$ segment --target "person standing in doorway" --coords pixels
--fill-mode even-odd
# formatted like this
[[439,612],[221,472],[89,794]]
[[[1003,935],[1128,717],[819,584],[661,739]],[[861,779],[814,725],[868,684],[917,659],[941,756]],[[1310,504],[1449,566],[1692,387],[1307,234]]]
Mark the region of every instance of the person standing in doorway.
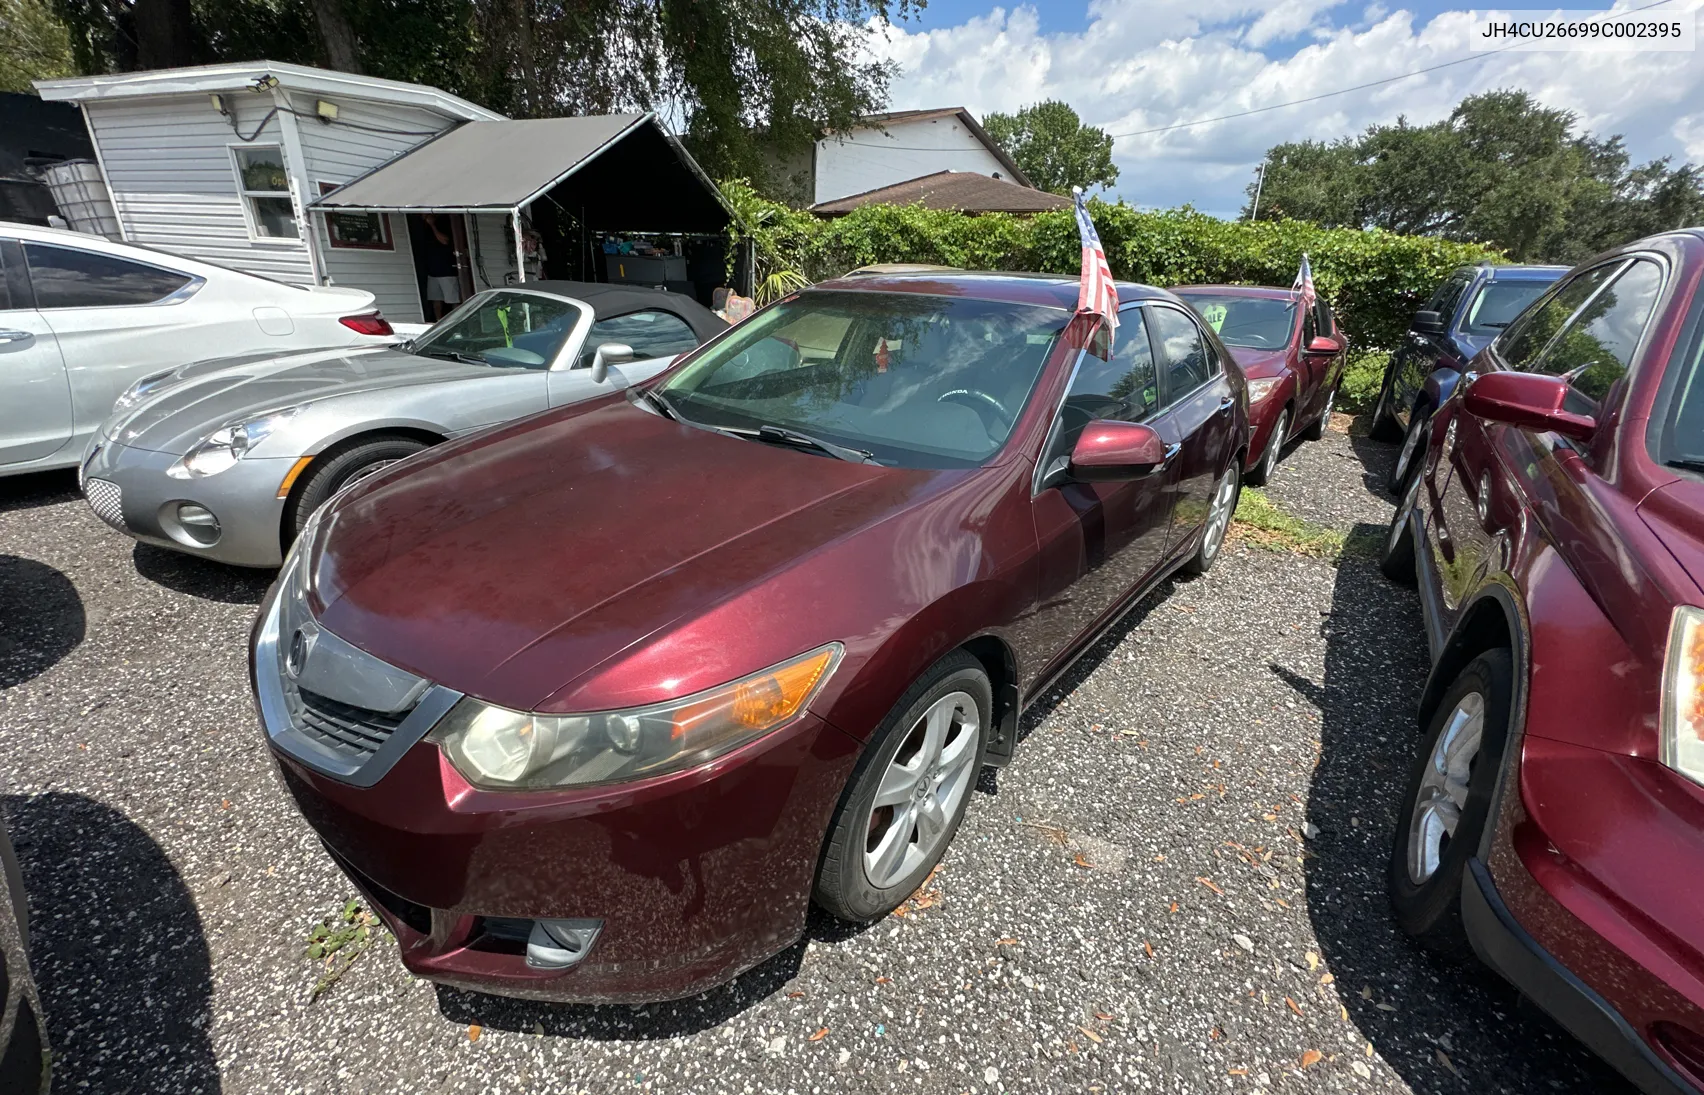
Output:
[[461,300],[460,286],[453,241],[448,223],[435,213],[425,213],[423,219],[428,231],[425,241],[424,267],[426,278],[426,298],[431,307],[433,321],[439,320]]

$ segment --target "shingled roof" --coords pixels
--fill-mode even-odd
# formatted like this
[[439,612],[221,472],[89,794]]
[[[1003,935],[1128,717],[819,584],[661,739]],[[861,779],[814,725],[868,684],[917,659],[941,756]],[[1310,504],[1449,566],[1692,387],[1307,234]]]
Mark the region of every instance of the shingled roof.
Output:
[[1069,198],[973,172],[942,171],[810,206],[810,211],[824,217],[842,216],[865,205],[876,204],[910,205],[921,202],[927,208],[957,210],[968,213],[1004,212],[1022,214],[1069,208],[1072,202]]

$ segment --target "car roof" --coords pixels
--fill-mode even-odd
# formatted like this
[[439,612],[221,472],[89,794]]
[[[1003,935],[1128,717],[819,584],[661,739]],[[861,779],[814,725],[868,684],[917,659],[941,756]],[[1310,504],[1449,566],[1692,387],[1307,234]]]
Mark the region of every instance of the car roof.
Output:
[[1270,286],[1236,285],[1229,284],[1200,284],[1173,287],[1172,292],[1182,296],[1194,293],[1212,293],[1217,295],[1238,296],[1257,299],[1277,299],[1289,301],[1297,299],[1298,291],[1293,289]]
[[635,285],[554,280],[520,282],[507,289],[540,291],[580,300],[591,307],[597,320],[648,310],[659,309],[673,313],[685,321],[701,341],[728,327],[727,322],[694,299],[681,293]]
[[[911,273],[867,274],[832,279],[816,284],[806,291],[835,290],[953,296],[1012,303],[1076,309],[1080,280],[1074,275],[1040,273],[956,271],[943,270]],[[1116,282],[1120,303],[1144,300],[1171,300],[1171,293],[1155,287],[1127,282]]]

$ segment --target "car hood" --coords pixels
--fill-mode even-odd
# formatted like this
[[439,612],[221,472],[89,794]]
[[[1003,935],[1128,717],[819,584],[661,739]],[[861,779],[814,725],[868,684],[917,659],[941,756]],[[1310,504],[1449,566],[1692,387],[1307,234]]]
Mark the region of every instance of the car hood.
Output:
[[172,383],[132,410],[115,414],[101,430],[107,438],[128,446],[179,455],[214,430],[235,420],[283,407],[377,390],[491,376],[491,367],[425,357],[384,346],[323,350],[285,355],[260,355],[206,360],[177,369]]
[[1249,379],[1279,375],[1287,365],[1288,349],[1264,349],[1247,347],[1227,346],[1233,358]]
[[[789,448],[733,438],[663,419],[613,397],[515,424],[417,457],[403,474],[383,474],[345,494],[328,510],[312,556],[314,594],[324,627],[390,663],[490,702],[517,709],[549,709],[548,699],[570,695],[568,685],[676,623],[688,623],[743,597],[753,611],[741,623],[741,646],[750,650],[785,632],[763,594],[770,581],[823,551],[965,479],[971,472],[907,470],[854,464]],[[679,695],[718,681],[718,651],[682,658]],[[719,677],[729,680],[800,651],[787,650]],[[574,698],[599,707],[622,706],[631,695],[588,697]]]

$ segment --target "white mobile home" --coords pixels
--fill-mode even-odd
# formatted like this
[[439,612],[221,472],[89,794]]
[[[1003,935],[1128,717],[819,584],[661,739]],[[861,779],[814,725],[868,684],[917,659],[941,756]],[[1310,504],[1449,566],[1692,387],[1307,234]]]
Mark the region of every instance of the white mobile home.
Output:
[[940,172],[975,173],[1033,189],[1033,184],[964,107],[878,113],[861,118],[859,125],[844,132],[831,133],[815,144],[810,169],[809,203],[817,205]]

